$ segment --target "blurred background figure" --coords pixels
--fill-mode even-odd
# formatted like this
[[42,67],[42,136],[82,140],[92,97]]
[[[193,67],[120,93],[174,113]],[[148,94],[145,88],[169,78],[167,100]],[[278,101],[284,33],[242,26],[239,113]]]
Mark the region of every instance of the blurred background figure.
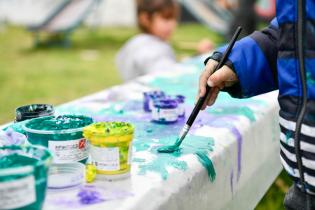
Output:
[[154,71],[172,68],[176,63],[176,57],[172,48],[168,42],[176,27],[179,10],[178,4],[173,0],[137,0],[137,18],[138,26],[140,30],[140,34],[137,34],[126,43],[119,52],[116,58],[116,64],[124,80],[127,81]]
[[[164,70],[171,70],[176,67],[177,62],[175,54],[169,42],[177,24],[177,20],[179,16],[180,10],[179,4],[174,0],[137,0],[137,21],[140,32],[126,43],[119,52],[116,58],[116,64],[124,80],[127,81],[152,72]],[[213,49],[213,45],[211,41],[207,39],[204,39],[195,47],[198,54],[206,53]]]

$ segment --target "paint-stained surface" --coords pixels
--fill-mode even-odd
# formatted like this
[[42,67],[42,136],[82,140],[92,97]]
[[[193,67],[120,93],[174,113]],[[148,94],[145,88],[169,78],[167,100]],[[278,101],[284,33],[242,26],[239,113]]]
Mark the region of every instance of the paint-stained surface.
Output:
[[[221,93],[215,105],[205,111],[201,112],[192,127],[189,134],[183,142],[179,150],[171,154],[163,154],[156,152],[160,146],[174,144],[182,127],[187,119],[181,119],[172,124],[158,124],[151,121],[151,114],[143,111],[143,91],[156,90],[161,90],[173,95],[182,95],[186,97],[185,109],[187,118],[193,109],[202,59],[187,61],[181,72],[165,72],[158,75],[148,75],[128,84],[112,88],[74,102],[57,107],[56,112],[60,114],[73,113],[91,116],[96,121],[123,121],[132,123],[135,128],[133,147],[132,169],[130,178],[121,181],[111,182],[102,181],[99,176],[93,184],[98,190],[80,195],[88,195],[81,203],[76,193],[64,193],[74,206],[91,209],[139,209],[208,209],[209,203],[213,209],[253,209],[254,207],[280,170],[280,163],[278,159],[278,142],[277,113],[276,92],[254,98],[241,100],[233,99],[226,93]],[[52,209],[58,205],[69,207],[58,199],[62,194],[53,192],[49,194],[46,209]],[[124,192],[122,197],[111,195],[108,200],[104,191],[97,188],[117,190]],[[255,183],[254,189],[252,183]]]

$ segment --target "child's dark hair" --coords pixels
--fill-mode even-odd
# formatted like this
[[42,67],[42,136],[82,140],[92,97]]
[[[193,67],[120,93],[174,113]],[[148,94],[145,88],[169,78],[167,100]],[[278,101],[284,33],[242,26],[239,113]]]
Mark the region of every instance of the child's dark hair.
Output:
[[136,0],[137,5],[137,9],[138,25],[141,30],[148,33],[148,29],[143,25],[139,19],[140,14],[144,13],[148,14],[148,18],[151,19],[154,14],[158,14],[162,15],[162,17],[169,19],[175,19],[178,17],[179,13],[179,6],[176,0]]

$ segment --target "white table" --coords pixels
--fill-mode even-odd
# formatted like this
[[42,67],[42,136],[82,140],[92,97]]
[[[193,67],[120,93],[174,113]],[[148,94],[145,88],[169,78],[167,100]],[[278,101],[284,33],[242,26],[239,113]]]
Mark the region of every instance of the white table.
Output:
[[[198,126],[191,131],[191,135],[213,139],[213,150],[207,153],[213,164],[216,175],[214,180],[210,181],[206,170],[200,163],[194,154],[181,155],[177,160],[187,164],[187,170],[181,170],[166,164],[167,177],[162,178],[162,173],[153,170],[145,170],[146,174],[140,173],[140,166],[144,166],[159,158],[153,151],[155,140],[150,137],[146,138],[144,130],[136,131],[135,145],[140,141],[147,142],[148,149],[134,148],[131,174],[130,178],[124,180],[111,182],[98,180],[91,184],[91,188],[86,186],[63,191],[48,191],[44,209],[48,210],[81,208],[86,209],[135,210],[172,209],[207,209],[220,210],[218,209],[240,210],[253,209],[273,182],[281,170],[281,165],[279,159],[279,152],[278,106],[276,100],[277,92],[272,92],[249,99],[239,100],[230,98],[227,94],[221,94],[216,105],[201,114]],[[133,115],[138,117],[137,125],[155,129],[155,124],[146,120],[148,116],[141,110],[141,102],[137,101],[142,99],[142,91],[159,88],[167,91],[171,94],[177,93],[188,96],[187,104],[192,107],[194,94],[197,88],[200,65],[199,61],[186,62],[185,70],[168,72],[164,74],[144,76],[130,83],[115,87],[66,104],[58,108],[58,113],[79,113],[93,116],[97,120],[108,119],[113,120],[126,118],[132,121]],[[98,192],[97,197],[102,201],[85,205],[80,203],[77,194],[82,189]],[[165,127],[165,132],[177,135],[179,126]],[[127,103],[130,108],[125,108]],[[144,119],[141,125],[141,118]]]

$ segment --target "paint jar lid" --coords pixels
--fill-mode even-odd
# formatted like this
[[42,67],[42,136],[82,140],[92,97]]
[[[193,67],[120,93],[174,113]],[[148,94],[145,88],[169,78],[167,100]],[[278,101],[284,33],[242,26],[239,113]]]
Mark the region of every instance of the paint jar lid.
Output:
[[154,103],[154,107],[158,108],[171,109],[177,108],[178,106],[177,100],[171,99],[158,99],[160,100],[155,100]]
[[58,116],[50,116],[37,118],[30,120],[22,126],[23,130],[28,133],[45,134],[67,134],[82,131],[83,127],[87,126],[93,123],[93,119],[87,116],[81,115],[62,115]]
[[148,91],[150,92],[145,92],[143,93],[145,98],[153,98],[151,99],[163,97],[165,96],[165,93],[162,91]]
[[[99,137],[118,136],[133,135],[134,131],[134,127],[132,124],[125,122],[99,122],[91,124],[83,129],[83,136],[90,141],[91,141],[92,137]],[[117,142],[117,139],[113,141]]]
[[54,108],[52,105],[48,104],[30,104],[32,105],[27,105],[16,108],[16,116],[15,121],[18,122],[31,119],[34,118],[54,115]]
[[176,99],[178,103],[184,103],[185,101],[185,96],[181,95],[176,95]]
[[63,189],[77,186],[81,184],[85,181],[84,177],[85,169],[85,165],[79,162],[74,163],[54,164],[53,163],[49,170],[48,183],[48,188],[51,189]]

